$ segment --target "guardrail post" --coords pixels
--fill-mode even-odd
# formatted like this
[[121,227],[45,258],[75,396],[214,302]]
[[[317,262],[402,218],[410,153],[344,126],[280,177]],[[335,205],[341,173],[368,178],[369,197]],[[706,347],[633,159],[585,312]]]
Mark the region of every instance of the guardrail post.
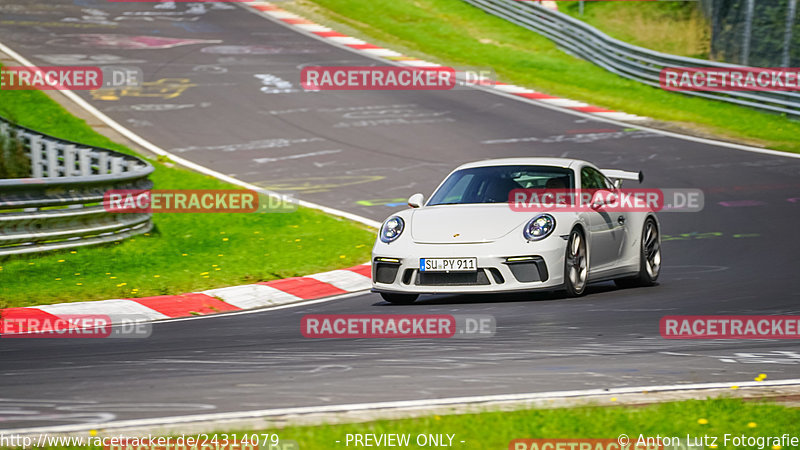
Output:
[[98,166],[98,174],[103,175],[108,173],[108,156],[105,152],[97,154]]
[[46,152],[47,168],[46,166],[47,177],[59,177],[60,173],[59,169],[58,150],[56,142],[48,139],[43,140],[44,146]]
[[41,141],[43,139],[39,136],[32,135],[28,136],[29,140],[30,154],[32,173],[32,178],[42,178],[43,176]]
[[63,146],[64,160],[64,176],[70,177],[73,176],[78,175],[76,169],[76,150],[75,145],[71,144],[67,144]]
[[80,176],[88,176],[92,175],[91,158],[91,149],[87,148],[82,148],[78,150],[79,154],[79,166]]
[[122,171],[123,173],[121,161],[122,163],[122,158],[116,157],[112,157],[110,158],[111,162],[110,167],[110,172],[111,174],[115,174],[122,173]]

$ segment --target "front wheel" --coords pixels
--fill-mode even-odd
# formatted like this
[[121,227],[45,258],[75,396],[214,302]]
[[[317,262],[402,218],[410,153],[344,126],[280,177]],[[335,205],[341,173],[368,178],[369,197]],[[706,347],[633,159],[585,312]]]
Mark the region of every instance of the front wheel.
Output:
[[587,284],[588,274],[588,252],[585,238],[582,232],[579,228],[574,228],[571,233],[567,243],[564,272],[564,287],[569,297],[577,297],[583,295]]
[[660,237],[658,227],[653,218],[648,218],[645,223],[643,228],[640,247],[640,264],[639,273],[633,277],[614,280],[618,287],[631,287],[650,286],[654,285],[659,275],[661,266],[661,260]]
[[380,293],[381,297],[386,301],[393,304],[410,304],[414,302],[418,298],[418,294],[406,294],[384,293]]

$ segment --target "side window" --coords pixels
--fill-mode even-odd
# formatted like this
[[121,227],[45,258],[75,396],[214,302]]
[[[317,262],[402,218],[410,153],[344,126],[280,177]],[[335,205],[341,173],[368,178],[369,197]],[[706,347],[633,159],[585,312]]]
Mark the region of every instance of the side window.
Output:
[[582,185],[584,189],[602,189],[613,190],[614,188],[613,184],[600,172],[590,167],[583,167],[581,173]]
[[595,170],[589,167],[583,167],[581,170],[581,185],[583,189],[600,189],[604,188],[604,186],[600,179],[596,175]]
[[611,191],[615,189],[615,187],[611,181],[604,175],[602,173],[598,172],[598,174],[600,177],[605,188],[606,189]]

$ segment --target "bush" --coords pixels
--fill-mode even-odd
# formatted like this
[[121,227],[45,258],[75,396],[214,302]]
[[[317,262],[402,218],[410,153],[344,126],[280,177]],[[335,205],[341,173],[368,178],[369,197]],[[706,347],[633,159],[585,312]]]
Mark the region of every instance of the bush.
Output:
[[17,178],[27,178],[31,176],[31,165],[29,157],[25,154],[25,148],[22,142],[13,133],[8,136],[0,136],[0,179]]

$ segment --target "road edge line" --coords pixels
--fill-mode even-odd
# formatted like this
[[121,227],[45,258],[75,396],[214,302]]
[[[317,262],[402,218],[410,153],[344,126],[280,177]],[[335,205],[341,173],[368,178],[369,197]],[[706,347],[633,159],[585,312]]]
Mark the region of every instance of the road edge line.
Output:
[[[783,380],[699,383],[680,385],[662,385],[529,393],[393,401],[285,408],[190,415],[47,427],[36,427],[0,430],[4,434],[26,435],[43,433],[60,434],[93,433],[107,435],[178,432],[172,426],[181,425],[180,433],[186,434],[197,430],[187,431],[188,427],[201,425],[203,430],[221,427],[244,429],[250,426],[270,426],[270,423],[252,425],[252,421],[271,418],[277,422],[270,427],[277,428],[295,423],[303,423],[303,419],[316,415],[328,415],[318,418],[320,424],[328,424],[332,414],[343,422],[376,420],[375,413],[398,413],[414,411],[428,415],[434,410],[448,414],[457,414],[508,409],[522,409],[530,406],[549,408],[559,407],[649,404],[692,399],[704,399],[722,397],[747,398],[762,398],[766,396],[760,391],[771,390],[772,396],[788,395],[784,391],[800,392],[800,378]],[[372,417],[359,416],[360,413],[373,413]]]

